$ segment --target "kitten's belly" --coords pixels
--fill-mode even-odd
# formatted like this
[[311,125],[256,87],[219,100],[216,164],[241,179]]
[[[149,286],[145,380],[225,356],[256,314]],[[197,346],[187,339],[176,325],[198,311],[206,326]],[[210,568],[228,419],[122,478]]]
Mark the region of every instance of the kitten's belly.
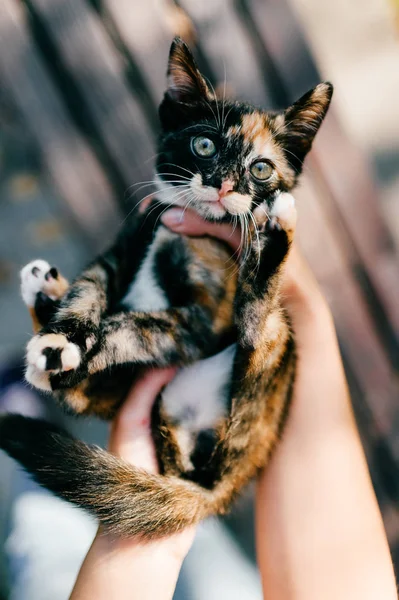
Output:
[[179,423],[186,432],[194,434],[204,430],[213,429],[227,413],[228,407],[228,391],[232,376],[233,362],[236,348],[235,343],[221,352],[213,356],[195,363],[180,370],[176,376],[163,392],[162,397],[164,409],[171,419]]

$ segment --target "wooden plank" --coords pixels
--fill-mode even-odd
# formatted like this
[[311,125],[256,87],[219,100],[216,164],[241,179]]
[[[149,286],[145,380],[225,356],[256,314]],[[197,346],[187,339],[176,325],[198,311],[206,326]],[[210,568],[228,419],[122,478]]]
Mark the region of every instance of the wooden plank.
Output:
[[0,36],[2,48],[0,55],[0,77],[2,84],[8,87],[17,105],[37,143],[53,181],[60,194],[65,200],[76,220],[85,231],[95,249],[103,247],[105,233],[113,234],[118,218],[112,190],[89,146],[77,133],[27,33],[24,10],[12,0],[3,0],[0,6]]
[[301,247],[320,283],[332,309],[337,328],[338,334],[352,369],[361,387],[364,398],[373,414],[378,432],[389,432],[396,412],[396,401],[398,390],[384,350],[379,339],[360,289],[355,280],[346,254],[336,237],[334,224],[326,219],[319,201],[319,194],[309,175],[305,175],[303,183],[295,194],[298,200],[299,222],[298,234]]
[[153,154],[154,148],[151,131],[139,102],[132,94],[124,78],[124,65],[121,57],[113,45],[98,15],[82,0],[32,0],[31,7],[50,34],[70,75],[76,83],[89,112],[113,159],[118,166],[127,187],[132,183],[148,178],[151,172],[148,160]]
[[[378,205],[378,196],[369,174],[370,170],[364,159],[347,137],[340,126],[333,109],[329,114],[316,141],[313,155],[337,211],[337,222],[341,222],[340,231],[346,230],[346,238],[350,239],[357,256],[357,262],[363,264],[375,292],[376,298],[387,315],[394,329],[394,334],[399,340],[399,309],[397,301],[399,294],[399,276],[396,257],[389,233]],[[281,77],[287,92],[287,97],[291,102],[319,80],[315,66],[303,37],[287,0],[242,0],[252,15],[257,31],[276,62]],[[324,200],[329,201],[329,195],[324,195]]]
[[319,82],[319,75],[299,27],[286,0],[269,0],[265,2],[261,0],[238,0],[241,11],[248,16],[253,37],[259,37],[263,47],[262,51],[267,55],[274,65],[276,74],[281,80],[286,96],[286,106]]
[[370,169],[365,160],[344,134],[333,112],[326,121],[315,144],[314,157],[329,189],[338,212],[376,291],[379,299],[387,314],[399,340],[399,305],[397,301],[399,294],[399,276],[398,259],[378,201],[378,194],[369,175]]
[[206,54],[217,77],[219,85],[219,90],[223,91],[224,82],[226,78],[228,93],[242,100],[270,108],[272,104],[271,98],[264,84],[264,78],[249,33],[234,8],[234,0],[209,0],[202,2],[195,0],[182,0],[180,4],[192,19],[201,39],[201,45]]
[[174,35],[180,34],[184,37],[193,37],[193,32],[188,23],[184,24],[184,17],[171,1],[159,0],[147,0],[143,4],[142,0],[101,0],[101,11],[104,16],[104,25],[109,28],[112,19],[112,27],[116,28],[124,43],[139,68],[152,92],[154,102],[158,105],[165,91],[167,62],[170,46]]

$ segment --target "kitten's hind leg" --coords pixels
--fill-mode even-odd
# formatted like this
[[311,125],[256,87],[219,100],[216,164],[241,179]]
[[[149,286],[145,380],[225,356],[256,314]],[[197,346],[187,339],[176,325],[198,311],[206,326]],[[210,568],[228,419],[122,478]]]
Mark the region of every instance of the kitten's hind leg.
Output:
[[29,310],[32,320],[35,334],[39,329],[47,324],[55,312],[58,306],[58,301],[64,294],[69,286],[68,282],[58,271],[55,267],[51,267],[49,263],[41,259],[37,259],[26,265],[20,272],[21,284],[21,294],[24,301]]

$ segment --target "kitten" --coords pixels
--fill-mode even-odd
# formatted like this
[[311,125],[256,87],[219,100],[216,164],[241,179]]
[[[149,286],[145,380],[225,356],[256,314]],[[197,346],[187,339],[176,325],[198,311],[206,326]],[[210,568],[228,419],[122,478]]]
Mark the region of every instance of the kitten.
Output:
[[[240,489],[265,465],[279,435],[289,406],[295,375],[295,342],[279,294],[283,266],[295,232],[296,211],[290,191],[301,173],[303,162],[331,102],[332,86],[326,82],[317,86],[282,113],[269,113],[245,104],[217,99],[200,73],[189,50],[181,40],[175,38],[170,51],[167,89],[159,110],[162,130],[156,167],[157,192],[155,200],[144,213],[131,215],[112,247],[97,259],[69,286],[44,260],[31,263],[22,270],[22,293],[41,329],[28,344],[26,378],[34,387],[51,392],[68,409],[77,414],[92,414],[112,419],[132,383],[144,367],[177,365],[182,369],[158,397],[152,413],[152,429],[161,475],[148,474],[98,448],[85,445],[52,425],[13,414],[0,419],[0,446],[32,473],[36,480],[59,496],[93,512],[103,524],[118,534],[154,537],[176,532],[211,514],[225,512]],[[190,206],[207,220],[232,222],[241,226],[243,241],[238,267],[225,244],[209,237],[189,238],[171,232],[160,223],[161,212],[169,205]]]

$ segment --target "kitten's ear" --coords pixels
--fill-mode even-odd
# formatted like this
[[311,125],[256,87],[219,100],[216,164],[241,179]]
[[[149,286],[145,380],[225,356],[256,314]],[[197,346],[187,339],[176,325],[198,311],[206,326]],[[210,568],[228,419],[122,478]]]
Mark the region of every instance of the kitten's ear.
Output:
[[175,37],[172,43],[169,56],[168,69],[167,73],[168,83],[166,94],[170,99],[183,104],[194,104],[204,99],[208,100],[212,98],[212,95],[196,64],[192,54],[189,48],[181,38]]
[[301,171],[303,162],[312,145],[314,138],[322,123],[329,107],[333,92],[333,87],[331,83],[326,82],[318,85],[304,95],[283,113],[284,120],[279,129],[282,133],[277,136],[281,141],[286,153],[287,158],[291,164],[298,173]]

